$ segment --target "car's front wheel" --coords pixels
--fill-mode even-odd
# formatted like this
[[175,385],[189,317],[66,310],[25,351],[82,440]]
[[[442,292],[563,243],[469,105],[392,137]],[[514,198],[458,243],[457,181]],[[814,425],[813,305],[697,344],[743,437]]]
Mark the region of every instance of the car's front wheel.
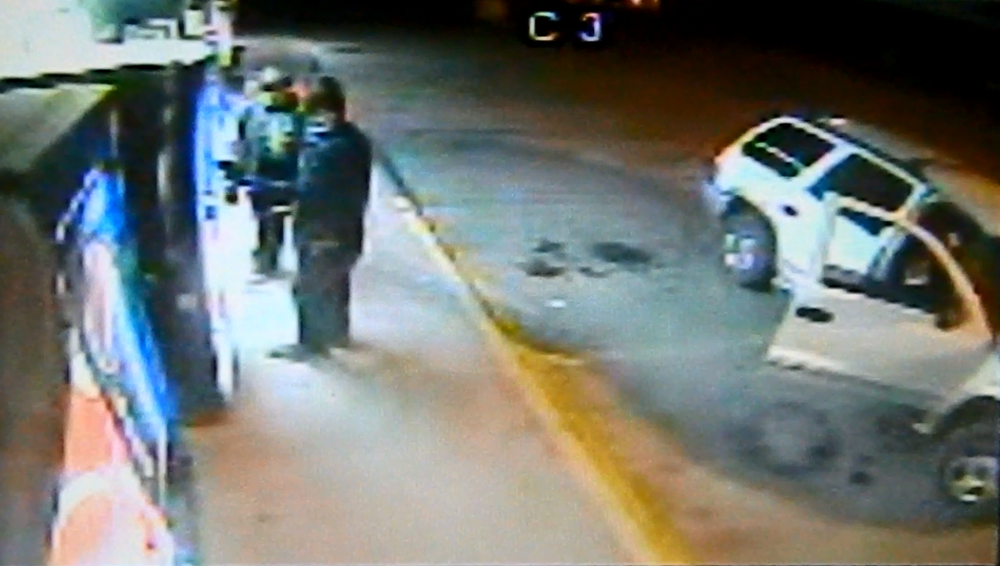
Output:
[[769,290],[776,272],[776,247],[774,234],[766,218],[754,211],[742,210],[726,216],[723,223],[725,233],[722,254],[723,264],[726,270],[741,287],[757,290]]
[[939,488],[949,507],[960,517],[967,520],[995,519],[998,511],[998,490],[1000,453],[1000,426],[996,420],[987,420],[955,429],[945,437],[940,449],[939,466]]

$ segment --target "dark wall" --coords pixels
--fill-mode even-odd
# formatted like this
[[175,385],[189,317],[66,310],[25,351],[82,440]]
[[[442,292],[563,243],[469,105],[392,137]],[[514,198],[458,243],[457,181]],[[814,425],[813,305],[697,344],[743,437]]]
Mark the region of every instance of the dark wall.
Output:
[[[774,49],[837,62],[863,73],[870,72],[931,88],[975,90],[1000,79],[1000,66],[995,64],[996,39],[1000,34],[1000,15],[980,14],[978,18],[958,17],[972,13],[959,9],[948,11],[925,9],[920,5],[931,2],[880,0],[853,0],[802,2],[783,0],[756,0],[752,2],[729,2],[725,0],[664,0],[663,11],[653,26],[646,25],[645,34],[668,40],[716,41],[731,42],[752,49]],[[934,5],[957,4],[961,1],[941,0]]]
[[47,235],[54,234],[55,225],[80,187],[82,179],[98,157],[106,156],[111,143],[108,122],[112,101],[106,98],[86,112],[77,123],[43,153],[22,181],[22,195],[31,206],[41,229],[45,230]]
[[66,364],[59,337],[60,321],[52,286],[55,258],[43,233],[35,224],[27,208],[13,200],[0,197],[0,347],[0,497],[0,566],[44,564],[48,529],[53,517],[55,485],[61,468],[65,420]]
[[42,154],[27,173],[17,175],[7,172],[0,175],[0,249],[0,441],[0,566],[44,563],[48,529],[53,518],[54,490],[61,467],[65,416],[67,364],[61,341],[61,315],[54,292],[57,260],[52,241],[54,225],[76,191],[94,153],[107,146],[107,105],[99,104],[88,111],[79,122]]

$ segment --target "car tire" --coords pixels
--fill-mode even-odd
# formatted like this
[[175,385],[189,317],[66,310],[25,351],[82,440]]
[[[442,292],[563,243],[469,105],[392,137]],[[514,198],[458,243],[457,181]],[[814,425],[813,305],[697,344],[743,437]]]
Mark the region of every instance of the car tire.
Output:
[[963,521],[995,520],[998,512],[998,469],[1000,438],[1000,424],[996,421],[987,420],[954,429],[945,436],[940,447],[938,463],[938,485],[941,496],[951,515]]
[[776,271],[776,243],[774,233],[767,219],[755,211],[741,210],[726,216],[723,221],[724,232],[723,249],[723,265],[735,282],[742,287],[758,291],[770,290]]

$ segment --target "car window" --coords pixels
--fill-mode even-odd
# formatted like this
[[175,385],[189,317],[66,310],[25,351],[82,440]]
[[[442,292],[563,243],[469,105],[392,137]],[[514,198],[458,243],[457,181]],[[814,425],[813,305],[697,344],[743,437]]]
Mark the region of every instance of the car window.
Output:
[[833,149],[833,144],[790,123],[782,122],[759,133],[746,143],[742,149],[744,155],[771,169],[784,178],[792,178],[818,161]]
[[904,205],[915,189],[908,181],[864,158],[857,155],[850,155],[827,173],[825,177],[813,188],[814,195],[820,198],[826,190],[833,190],[838,194],[851,197],[888,211],[896,211]]
[[959,295],[946,271],[925,243],[912,235],[907,235],[902,245],[891,259],[887,270],[877,279],[873,279],[868,286],[872,293],[888,301],[922,310],[934,314],[955,310],[960,303]]
[[[851,155],[830,170],[827,174],[808,190],[816,199],[822,199],[826,191],[832,191],[840,195],[851,197],[887,211],[896,211],[904,205],[914,191],[913,186],[904,179],[864,158],[857,155]],[[889,224],[885,221],[849,210],[844,210],[839,214],[873,235],[879,235]]]

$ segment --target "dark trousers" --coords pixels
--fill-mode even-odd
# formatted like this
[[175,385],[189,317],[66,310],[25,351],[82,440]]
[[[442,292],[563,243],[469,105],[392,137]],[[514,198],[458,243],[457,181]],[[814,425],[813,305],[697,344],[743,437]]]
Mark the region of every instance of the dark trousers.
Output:
[[250,193],[251,202],[258,222],[258,244],[257,255],[259,267],[262,271],[268,272],[276,270],[280,251],[286,239],[285,221],[286,213],[275,213],[273,209],[277,206],[289,206],[294,202],[294,198],[290,191],[277,191],[262,189]]
[[277,269],[280,251],[285,241],[285,214],[278,214],[271,211],[266,211],[258,215],[258,253],[260,266],[263,271],[272,271]]
[[315,245],[305,244],[299,246],[299,272],[294,291],[299,323],[299,343],[309,349],[318,350],[345,344],[349,337],[350,327],[350,315],[351,275],[357,256],[348,250],[340,248],[316,249]]

